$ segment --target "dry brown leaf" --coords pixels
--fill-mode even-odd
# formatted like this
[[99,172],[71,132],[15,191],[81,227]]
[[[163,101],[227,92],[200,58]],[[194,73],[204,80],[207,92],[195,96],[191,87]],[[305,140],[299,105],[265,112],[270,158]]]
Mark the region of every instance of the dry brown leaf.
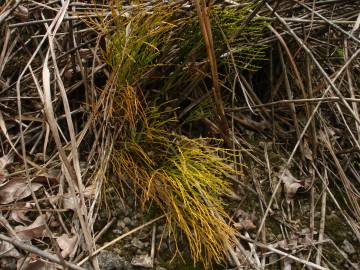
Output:
[[79,205],[80,201],[81,200],[77,197],[74,198],[74,196],[68,193],[69,194],[65,194],[63,198],[63,208],[67,210],[71,210],[75,211],[76,210],[76,206]]
[[12,211],[10,215],[10,219],[15,221],[23,225],[25,225],[31,222],[31,220],[26,216],[26,212],[28,211],[19,210],[17,211]]
[[289,250],[294,251],[305,246],[309,246],[313,244],[311,238],[308,237],[308,235],[301,236],[297,235],[291,235],[289,239],[285,239],[272,244],[273,247],[278,248],[285,250]]
[[313,159],[313,155],[312,150],[311,150],[307,141],[308,140],[304,140],[303,147],[305,159],[306,157],[307,159],[312,161]]
[[[33,208],[34,204],[35,203],[26,203],[24,206],[24,207],[26,210],[15,210],[11,211],[10,218],[10,220],[16,221],[16,222],[20,223],[25,226],[26,225],[32,222],[26,215],[27,212],[32,208]],[[27,210],[28,208],[29,210]]]
[[244,230],[248,231],[250,230],[254,230],[256,229],[256,225],[249,219],[243,219],[238,222],[233,224],[236,229],[240,230]]
[[13,245],[9,243],[4,241],[0,241],[0,251],[1,257],[13,257],[18,259],[22,257],[22,256],[18,251]]
[[285,196],[287,203],[290,203],[293,199],[295,195],[299,188],[303,187],[302,181],[299,180],[294,177],[288,169],[284,169],[280,172],[279,177],[279,179],[283,182],[284,186],[284,190]]
[[35,181],[39,183],[47,184],[52,185],[57,185],[59,182],[59,176],[61,173],[62,172],[58,169],[51,168],[44,171],[43,171],[39,174],[36,176]]
[[30,240],[36,238],[45,236],[46,232],[46,228],[47,216],[45,215],[39,215],[33,223],[28,226],[19,226],[15,227],[15,231],[17,234],[17,236],[24,240]]
[[25,6],[21,5],[20,4],[17,8],[16,10],[15,8],[14,14],[15,16],[23,21],[27,20],[29,15],[29,11]]
[[95,196],[96,192],[96,185],[94,184],[90,184],[92,185],[87,186],[84,191],[83,193],[85,198],[93,198]]
[[1,184],[5,181],[8,174],[7,169],[6,171],[6,166],[11,163],[13,162],[13,156],[11,155],[5,155],[0,158],[0,184]]
[[299,183],[295,182],[296,183],[286,184],[284,186],[284,190],[286,199],[288,203],[292,201],[293,200],[296,193],[299,188],[303,187],[303,185]]
[[32,183],[28,184],[26,180],[27,179],[19,178],[15,178],[0,187],[0,204],[7,204],[12,202],[15,201],[23,199],[31,195],[31,190],[35,192],[36,191],[42,187],[42,184],[36,183]]
[[58,244],[62,251],[61,250],[61,255],[65,258],[69,256],[72,257],[74,256],[76,251],[77,245],[78,235],[70,236],[66,234],[64,234],[59,237],[56,238],[56,240]]

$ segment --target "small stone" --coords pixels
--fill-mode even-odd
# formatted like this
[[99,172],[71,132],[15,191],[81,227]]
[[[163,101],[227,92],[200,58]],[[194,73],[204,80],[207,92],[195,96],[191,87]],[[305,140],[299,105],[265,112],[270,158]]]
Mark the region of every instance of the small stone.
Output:
[[140,255],[136,256],[132,259],[131,264],[134,266],[138,266],[146,268],[153,268],[153,262],[152,258],[148,255],[147,254],[145,255]]
[[157,270],[168,270],[166,268],[159,266],[158,266],[154,269]]
[[120,229],[115,229],[111,231],[115,234],[119,234],[118,235],[122,234],[122,230]]
[[120,228],[125,228],[126,226],[126,224],[122,221],[118,221],[117,223],[117,227]]
[[132,221],[131,220],[129,217],[125,217],[123,220],[123,223],[126,225],[130,225]]
[[127,227],[124,227],[123,229],[123,233],[126,233],[130,231],[131,230]]
[[347,240],[345,239],[343,242],[342,248],[343,248],[345,252],[351,255],[352,254],[356,253],[356,251],[352,244]]
[[133,238],[131,241],[131,244],[135,247],[139,249],[142,249],[144,247],[144,243],[137,238]]
[[134,219],[139,219],[143,217],[144,216],[140,213],[138,213],[134,215]]
[[122,270],[127,269],[126,266],[126,261],[125,259],[114,252],[107,251],[103,251],[97,256],[100,268],[100,269],[105,270]]
[[132,220],[134,221],[131,221],[130,225],[134,227],[138,226],[137,225],[137,224],[136,220]]
[[137,249],[136,252],[137,255],[146,255],[147,253],[148,252],[143,250]]

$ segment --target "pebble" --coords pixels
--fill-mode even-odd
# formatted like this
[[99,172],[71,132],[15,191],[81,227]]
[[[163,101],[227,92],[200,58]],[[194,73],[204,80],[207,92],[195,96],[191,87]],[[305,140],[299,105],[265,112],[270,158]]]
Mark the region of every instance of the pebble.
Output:
[[135,266],[140,266],[146,268],[153,268],[153,264],[154,264],[152,259],[149,255],[145,254],[146,255],[140,255],[136,256],[132,259],[131,264]]
[[144,243],[137,238],[136,237],[131,240],[131,244],[135,247],[139,249],[142,249],[144,247]]
[[137,224],[136,220],[132,220],[134,221],[131,221],[130,225],[134,227],[136,227],[138,223]]
[[125,217],[122,222],[126,225],[131,225],[132,221],[129,217]]
[[112,231],[112,232],[118,235],[122,234],[123,231],[120,229],[115,229],[113,230]]
[[118,221],[117,223],[117,227],[120,228],[125,228],[126,226],[126,224],[122,221]]
[[[105,270],[133,270],[133,268],[130,262],[126,261],[126,259],[122,257],[118,254],[114,252],[108,251],[101,251],[97,257],[98,259],[100,269]],[[87,269],[92,269],[91,264],[88,264],[86,268]]]
[[139,219],[143,217],[144,216],[140,213],[138,213],[134,215],[134,219]]
[[136,252],[137,255],[145,255],[149,252],[145,251],[142,250],[138,249],[137,249]]
[[356,251],[352,244],[347,240],[345,239],[343,242],[342,248],[343,248],[345,252],[351,255],[352,254],[356,253]]

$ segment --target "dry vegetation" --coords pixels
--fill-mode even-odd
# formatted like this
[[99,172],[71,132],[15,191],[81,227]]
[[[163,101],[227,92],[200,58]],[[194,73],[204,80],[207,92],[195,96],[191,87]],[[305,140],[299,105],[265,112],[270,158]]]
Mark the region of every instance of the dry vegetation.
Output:
[[[358,105],[360,81],[360,2],[356,0],[231,1],[180,0],[174,1],[59,1],[4,0],[0,4],[0,192],[0,269],[107,269],[98,259],[104,250],[115,250],[144,232],[150,245],[143,267],[165,267],[174,269],[360,269],[360,122]],[[140,217],[141,223],[117,235],[119,209],[134,208],[127,218]],[[168,243],[169,250],[161,250],[162,242]],[[158,238],[156,226],[163,228]]]

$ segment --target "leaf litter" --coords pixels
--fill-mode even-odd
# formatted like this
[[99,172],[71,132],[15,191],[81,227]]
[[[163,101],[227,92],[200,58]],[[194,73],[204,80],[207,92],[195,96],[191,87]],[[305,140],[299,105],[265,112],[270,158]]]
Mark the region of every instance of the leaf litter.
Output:
[[[228,207],[234,218],[228,223],[236,230],[235,238],[224,247],[228,256],[223,260],[236,268],[236,255],[240,262],[255,269],[272,265],[289,269],[306,266],[310,269],[358,269],[360,232],[359,227],[359,155],[358,78],[353,75],[359,73],[359,38],[360,13],[357,1],[307,1],[255,1],[241,25],[243,31],[252,21],[265,20],[268,28],[257,42],[273,48],[257,59],[258,63],[243,63],[251,50],[250,43],[240,48],[229,39],[225,50],[215,48],[219,74],[214,74],[214,62],[195,54],[178,56],[180,40],[170,48],[145,44],[159,53],[165,52],[161,61],[152,63],[136,84],[148,96],[169,89],[164,100],[175,113],[191,120],[181,127],[183,133],[202,136],[212,134],[224,137],[217,119],[227,118],[231,126],[228,140],[234,148],[245,150],[238,157],[247,166],[240,169],[245,176],[234,176],[234,196],[229,205],[236,204],[243,212]],[[123,19],[126,44],[132,41],[137,25],[131,18],[144,7],[147,13],[163,1],[154,1],[137,6],[125,3],[121,12],[107,3],[31,1],[8,1],[0,4],[0,28],[3,37],[0,42],[0,127],[1,131],[0,186],[1,218],[6,219],[1,232],[41,250],[31,251],[0,240],[0,256],[15,258],[19,269],[61,269],[61,263],[51,256],[59,249],[66,262],[78,262],[99,248],[108,229],[109,216],[118,218],[119,202],[104,206],[105,197],[114,190],[109,186],[110,156],[115,144],[114,135],[123,125],[120,118],[113,122],[116,73],[103,60],[103,49],[110,43],[105,37],[107,31],[114,32],[112,16]],[[205,112],[203,120],[190,108],[205,108],[201,98],[209,96],[210,78],[218,77],[224,97],[224,113]],[[240,1],[225,1],[219,6],[211,6],[208,10],[224,10],[225,26],[231,25],[231,11],[239,12],[244,3]],[[161,238],[146,230],[144,238],[153,250],[160,250]],[[179,1],[179,17],[189,13],[195,4],[203,1]],[[132,258],[141,258],[139,265],[158,266],[158,262],[146,254],[138,255],[135,250]],[[133,213],[120,227],[125,236],[137,214]],[[204,22],[203,33],[210,27],[215,29],[221,17]],[[166,79],[173,78],[162,90],[157,89]],[[190,44],[192,54],[202,45]],[[270,144],[267,154],[259,145]],[[215,33],[215,46],[223,35]],[[94,269],[100,269],[94,258],[91,263]],[[288,214],[289,203],[296,210]],[[185,83],[190,73],[192,84]],[[54,239],[47,232],[50,225]],[[214,45],[207,37],[209,49]],[[155,255],[166,257],[166,251]],[[124,188],[125,200],[130,196]],[[185,93],[180,98],[172,94]],[[176,72],[180,72],[182,77],[176,78]],[[73,263],[70,268],[78,269]],[[285,156],[290,162],[283,162]]]

